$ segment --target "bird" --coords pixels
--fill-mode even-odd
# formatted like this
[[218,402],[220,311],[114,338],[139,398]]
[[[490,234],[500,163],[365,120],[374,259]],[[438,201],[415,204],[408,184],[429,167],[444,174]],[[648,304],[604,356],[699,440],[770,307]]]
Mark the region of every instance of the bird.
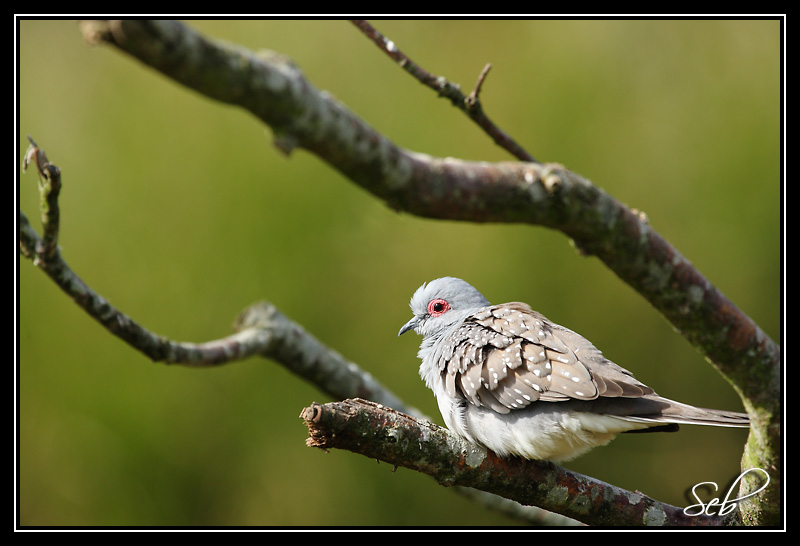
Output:
[[442,277],[424,284],[417,289],[409,302],[414,317],[403,325],[397,336],[412,330],[422,337],[418,356],[421,360],[419,372],[427,387],[432,390],[447,428],[462,438],[491,450],[500,457],[515,456],[558,463],[571,460],[596,447],[606,445],[620,433],[635,432],[676,431],[682,423],[731,427],[749,427],[749,419],[746,413],[700,408],[661,397],[651,388],[636,379],[632,373],[609,360],[586,338],[549,320],[525,303],[515,302],[493,305],[473,286],[458,277]]

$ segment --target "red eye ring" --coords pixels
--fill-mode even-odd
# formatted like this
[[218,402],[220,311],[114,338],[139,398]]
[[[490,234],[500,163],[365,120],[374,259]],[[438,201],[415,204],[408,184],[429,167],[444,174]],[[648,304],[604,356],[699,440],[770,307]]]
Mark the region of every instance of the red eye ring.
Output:
[[438,298],[430,301],[427,307],[427,311],[430,317],[439,317],[450,309],[449,303],[445,300]]

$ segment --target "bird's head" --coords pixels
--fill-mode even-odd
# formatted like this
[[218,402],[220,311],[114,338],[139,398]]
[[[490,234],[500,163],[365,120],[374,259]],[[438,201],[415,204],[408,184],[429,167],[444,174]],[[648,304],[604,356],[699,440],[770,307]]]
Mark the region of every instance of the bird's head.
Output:
[[443,277],[422,285],[416,291],[412,297],[409,304],[414,317],[410,320],[400,329],[398,336],[412,329],[418,334],[426,338],[436,339],[465,318],[479,309],[490,304],[485,297],[475,288],[463,280],[453,277]]

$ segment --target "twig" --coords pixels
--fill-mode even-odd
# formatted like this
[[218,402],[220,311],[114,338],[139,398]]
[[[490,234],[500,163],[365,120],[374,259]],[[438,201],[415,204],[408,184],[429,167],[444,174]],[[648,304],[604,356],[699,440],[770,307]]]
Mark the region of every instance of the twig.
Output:
[[60,222],[60,213],[58,205],[58,197],[61,187],[61,176],[60,169],[49,162],[44,151],[39,149],[34,140],[28,135],[29,145],[24,157],[22,171],[26,172],[28,166],[33,162],[36,166],[39,177],[40,209],[43,228],[43,235],[41,240],[37,241],[35,246],[28,250],[36,255],[38,259],[46,259],[50,257],[56,252],[58,245],[58,237]]
[[453,105],[462,110],[490,136],[495,143],[506,150],[519,160],[529,162],[538,162],[506,133],[490,120],[483,110],[478,98],[479,90],[491,65],[486,65],[479,78],[476,87],[469,96],[465,96],[458,85],[425,70],[398,49],[395,43],[384,36],[365,20],[352,20],[351,22],[358,28],[402,68],[423,84],[436,91],[438,95],[449,99]]
[[465,99],[465,103],[468,109],[480,108],[480,103],[478,97],[480,93],[481,88],[486,77],[491,68],[491,64],[487,64],[482,71],[479,76],[474,89]]
[[723,526],[737,523],[733,517],[704,516],[700,517],[687,516],[681,508],[659,502],[641,493],[628,491],[544,461],[531,461],[513,457],[501,459],[491,452],[467,442],[445,429],[366,400],[347,400],[325,404],[315,404],[304,409],[300,416],[309,428],[308,446],[324,449],[343,449],[430,475],[444,486],[466,486],[496,494],[526,505],[534,505],[591,525],[654,526]]

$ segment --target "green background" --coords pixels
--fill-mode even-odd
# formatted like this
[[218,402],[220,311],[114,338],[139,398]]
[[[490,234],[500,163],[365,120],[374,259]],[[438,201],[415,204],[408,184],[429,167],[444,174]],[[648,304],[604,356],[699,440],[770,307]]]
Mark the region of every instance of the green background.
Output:
[[[594,258],[580,257],[563,234],[534,226],[472,224],[427,220],[392,211],[303,149],[284,157],[272,144],[272,132],[247,112],[200,97],[112,48],[88,46],[72,21],[22,21],[19,25],[19,161],[31,134],[63,173],[60,246],[67,263],[97,292],[149,330],[176,340],[200,342],[226,336],[237,313],[251,303],[266,298],[327,345],[363,367],[402,398],[442,423],[434,399],[418,377],[417,336],[395,336],[411,315],[406,302],[421,283],[446,274],[465,278],[494,302],[520,300],[592,340],[607,355],[663,395],[705,407],[742,408],[730,386],[652,307]],[[647,213],[652,225],[779,344],[781,299],[781,29],[778,21],[372,21],[418,64],[470,90],[485,63],[493,63],[481,97],[489,116],[541,161],[557,162],[588,178],[621,201]],[[22,525],[198,525],[331,526],[514,525],[518,522],[462,499],[426,476],[342,451],[323,452],[305,446],[306,428],[298,417],[303,407],[328,398],[272,361],[254,358],[209,370],[155,364],[101,328],[25,258],[19,265],[19,518]],[[492,161],[512,159],[456,109],[411,78],[346,21],[203,21],[187,23],[205,34],[253,49],[269,48],[292,57],[315,87],[327,91],[400,146],[435,156]],[[686,491],[700,481],[715,481],[724,489],[737,475],[746,431],[686,426],[677,434],[627,435],[564,466],[675,505],[693,504]],[[19,206],[40,230],[35,172],[19,180]],[[703,500],[720,495],[704,488]]]

